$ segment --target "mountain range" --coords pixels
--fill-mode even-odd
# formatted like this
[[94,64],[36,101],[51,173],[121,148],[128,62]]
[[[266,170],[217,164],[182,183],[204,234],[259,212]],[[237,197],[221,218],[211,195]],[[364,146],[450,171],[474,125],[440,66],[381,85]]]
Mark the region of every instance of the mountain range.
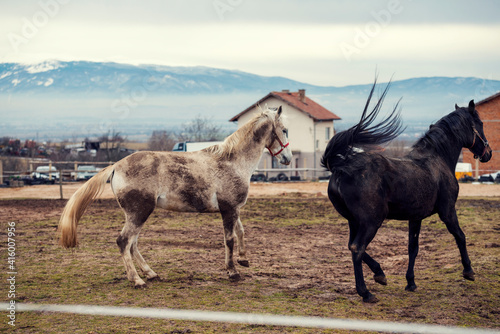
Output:
[[[37,64],[0,63],[0,129],[2,135],[57,140],[68,138],[100,135],[112,128],[126,134],[131,138],[144,139],[154,129],[175,129],[198,115],[207,117],[231,130],[236,128],[226,121],[271,91],[306,89],[308,96],[342,118],[337,127],[344,128],[355,123],[360,115],[372,83],[339,87],[313,85],[281,77],[267,77],[240,71],[205,67],[178,67],[151,65],[133,65],[113,63],[77,61],[73,62],[47,61]],[[432,122],[453,110],[454,104],[465,105],[472,99],[478,101],[500,91],[500,81],[469,77],[429,77],[392,81],[384,109],[388,111],[402,98],[400,105],[404,123],[408,126],[409,132],[420,132]],[[378,91],[382,91],[386,84],[381,82]]]

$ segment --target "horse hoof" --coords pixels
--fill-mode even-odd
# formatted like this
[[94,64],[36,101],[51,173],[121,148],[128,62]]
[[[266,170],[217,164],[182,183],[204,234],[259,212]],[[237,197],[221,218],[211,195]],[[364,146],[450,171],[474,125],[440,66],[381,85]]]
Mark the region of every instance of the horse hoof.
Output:
[[145,285],[147,284],[145,283],[141,284],[135,284],[134,287],[136,289],[144,289],[148,286]]
[[234,282],[242,280],[241,279],[241,278],[240,274],[236,272],[236,273],[229,274],[229,279]]
[[363,297],[363,302],[368,303],[376,303],[380,300],[370,293],[368,297],[364,298]]
[[237,261],[241,266],[245,267],[249,267],[249,261],[247,260],[237,260]]
[[375,275],[374,278],[374,280],[378,283],[382,285],[387,285],[387,280],[385,275]]
[[407,291],[413,292],[416,291],[417,287],[415,284],[411,284],[413,285],[407,285],[405,288],[406,292]]
[[471,270],[470,272],[463,272],[463,277],[468,280],[473,281],[475,280],[475,275],[474,271]]

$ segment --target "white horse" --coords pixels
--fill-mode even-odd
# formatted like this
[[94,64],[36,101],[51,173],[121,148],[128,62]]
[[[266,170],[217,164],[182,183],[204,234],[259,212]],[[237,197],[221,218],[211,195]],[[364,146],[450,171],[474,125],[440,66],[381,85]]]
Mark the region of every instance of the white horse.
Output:
[[237,237],[239,255],[238,264],[249,267],[244,242],[244,231],[240,218],[240,209],[246,203],[251,176],[258,164],[265,148],[283,164],[290,164],[292,155],[287,138],[287,130],[283,124],[281,117],[282,110],[280,106],[277,110],[266,110],[257,115],[246,124],[225,139],[223,143],[195,152],[158,152],[144,151],[135,153],[102,170],[79,188],[69,200],[62,214],[59,224],[62,245],[68,248],[77,246],[77,225],[86,208],[100,193],[109,179],[115,196],[125,215],[125,224],[117,240],[128,278],[137,287],[144,287],[146,283],[137,273],[133,261],[134,259],[149,281],[159,277],[144,260],[137,247],[138,235],[145,222],[156,207],[183,212],[220,212],[223,219],[225,248],[226,252],[225,263],[230,279],[236,280],[240,277],[233,261],[234,235]]

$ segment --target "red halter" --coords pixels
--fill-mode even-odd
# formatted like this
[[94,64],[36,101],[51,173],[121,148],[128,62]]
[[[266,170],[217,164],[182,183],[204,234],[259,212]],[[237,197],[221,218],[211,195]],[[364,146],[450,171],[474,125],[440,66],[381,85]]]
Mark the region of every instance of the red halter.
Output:
[[274,153],[272,151],[270,146],[273,144],[271,142],[271,145],[266,147],[271,155],[271,156],[275,157],[281,153],[285,148],[289,146],[289,142],[288,142],[285,144],[282,143],[282,142],[276,134],[274,130],[273,129],[273,134],[275,138],[278,142],[280,144],[281,148],[278,152]]

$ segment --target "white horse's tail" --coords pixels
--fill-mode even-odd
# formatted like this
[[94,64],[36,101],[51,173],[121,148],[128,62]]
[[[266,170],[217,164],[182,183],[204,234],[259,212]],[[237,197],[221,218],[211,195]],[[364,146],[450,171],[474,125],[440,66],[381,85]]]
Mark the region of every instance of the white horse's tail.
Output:
[[60,218],[58,229],[61,235],[60,244],[67,248],[76,247],[77,243],[77,228],[78,222],[88,206],[102,191],[107,182],[114,170],[114,166],[108,166],[90,179],[74,193],[67,203]]

